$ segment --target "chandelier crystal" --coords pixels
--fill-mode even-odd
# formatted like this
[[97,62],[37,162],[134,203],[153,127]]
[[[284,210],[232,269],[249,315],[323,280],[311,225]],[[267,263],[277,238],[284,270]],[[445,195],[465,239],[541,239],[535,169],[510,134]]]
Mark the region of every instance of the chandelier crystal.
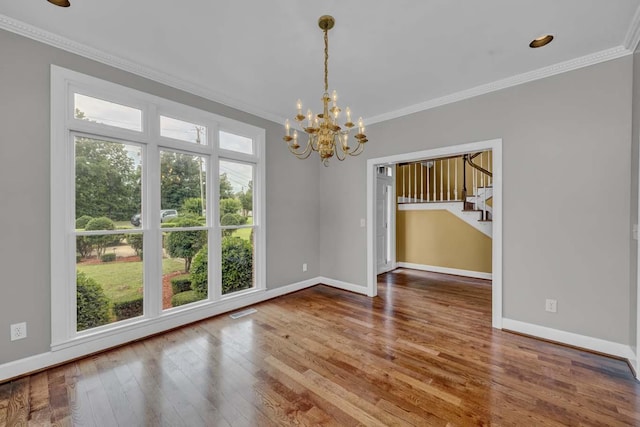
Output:
[[[324,35],[324,92],[322,96],[323,110],[315,116],[309,108],[305,117],[303,113],[303,108],[301,100],[297,101],[297,113],[294,117],[294,129],[287,118],[285,125],[285,134],[283,138],[291,152],[300,159],[307,159],[313,151],[318,152],[324,165],[328,167],[328,160],[335,155],[338,160],[342,161],[348,156],[356,156],[363,152],[365,144],[368,140],[364,133],[365,129],[362,118],[359,118],[357,124],[358,130],[354,137],[357,144],[354,148],[349,147],[349,134],[356,126],[352,121],[350,108],[346,106],[343,128],[339,125],[342,110],[338,105],[338,96],[335,90],[329,96],[328,81],[328,31],[334,27],[335,20],[332,16],[324,15],[319,18],[318,24]],[[298,142],[299,130],[307,135],[307,142],[303,150]]]

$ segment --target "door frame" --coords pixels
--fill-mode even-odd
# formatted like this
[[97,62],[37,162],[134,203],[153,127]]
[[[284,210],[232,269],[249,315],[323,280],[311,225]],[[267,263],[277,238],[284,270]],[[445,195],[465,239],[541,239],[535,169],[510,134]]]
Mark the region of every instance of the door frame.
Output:
[[502,329],[502,302],[503,298],[502,267],[502,216],[503,212],[502,197],[502,139],[488,140],[394,155],[383,157],[368,159],[366,172],[367,180],[366,205],[367,215],[367,295],[373,297],[377,295],[376,218],[376,204],[377,166],[386,166],[402,162],[408,162],[430,158],[444,157],[478,151],[492,150],[493,162],[493,209],[492,268],[492,327]]
[[[388,234],[388,238],[390,247],[389,258],[389,263],[387,267],[384,271],[378,272],[377,267],[377,257],[376,260],[376,273],[379,274],[390,271],[396,268],[397,264],[396,255],[396,202],[395,204],[396,196],[396,170],[395,165],[384,165],[392,168],[393,172],[391,177],[387,177],[384,179],[390,187],[390,193],[388,197],[390,200],[390,213],[387,226]],[[377,190],[377,181],[380,177],[376,169],[376,186],[375,190]],[[377,203],[377,191],[374,195],[376,199],[373,203]],[[375,226],[377,229],[377,222]]]

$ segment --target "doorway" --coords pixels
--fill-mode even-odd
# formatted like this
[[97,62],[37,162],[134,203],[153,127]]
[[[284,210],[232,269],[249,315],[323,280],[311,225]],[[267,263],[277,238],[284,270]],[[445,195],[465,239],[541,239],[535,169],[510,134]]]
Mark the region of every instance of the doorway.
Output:
[[427,158],[438,158],[463,154],[471,152],[492,151],[493,159],[493,231],[492,254],[492,327],[502,329],[502,139],[490,140],[395,155],[367,160],[367,291],[367,295],[372,297],[377,295],[378,253],[377,243],[378,207],[377,197],[378,193],[378,167],[391,165],[396,163],[416,161]]

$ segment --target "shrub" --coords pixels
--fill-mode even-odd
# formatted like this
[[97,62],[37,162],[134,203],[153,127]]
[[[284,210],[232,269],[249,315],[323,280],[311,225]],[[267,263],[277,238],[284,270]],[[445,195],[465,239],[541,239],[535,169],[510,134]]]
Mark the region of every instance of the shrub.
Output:
[[191,290],[176,294],[172,297],[171,301],[172,307],[176,307],[198,301],[202,300],[203,298],[198,292]]
[[77,330],[79,331],[103,325],[109,323],[109,300],[106,296],[101,286],[93,279],[78,271],[76,275],[77,313]]
[[180,214],[191,214],[197,216],[202,216],[202,199],[198,198],[188,198],[183,200]]
[[101,261],[104,262],[112,262],[116,260],[116,254],[114,253],[106,253],[100,257]]
[[132,248],[135,252],[137,256],[139,256],[142,261],[143,255],[143,250],[142,252],[143,244],[143,234],[129,234],[126,238],[127,242]]
[[88,236],[78,236],[76,239],[76,250],[80,257],[81,258],[88,258],[91,254],[93,246]]
[[191,285],[191,289],[195,292],[202,298],[206,298],[208,291],[208,249],[206,245],[194,256],[190,271]]
[[223,237],[221,250],[222,290],[223,294],[249,288],[253,286],[253,250],[252,243],[239,237]]
[[113,310],[116,317],[118,321],[140,316],[143,314],[143,296],[138,296],[133,299],[124,301],[118,301],[113,303]]
[[174,295],[180,293],[191,290],[191,280],[189,275],[185,274],[186,275],[177,276],[171,279],[171,283],[172,289]]
[[[206,244],[207,232],[203,230],[195,230],[193,231],[181,231],[168,233],[165,246],[169,255],[174,258],[182,258],[186,261],[184,271],[187,272],[190,270],[192,260],[196,253]],[[188,227],[199,226],[200,224],[197,220],[190,218],[179,218],[178,220],[170,222],[177,227]]]
[[[112,245],[115,239],[121,240],[119,236],[107,235],[98,235],[96,236],[86,236],[88,243],[92,245],[92,248],[96,250],[97,256],[100,257],[104,254],[107,246]],[[89,231],[94,230],[115,230],[115,225],[112,220],[106,217],[92,218],[86,225],[85,230]]]
[[[248,218],[239,214],[235,213],[227,213],[222,217],[220,222],[222,226],[242,225],[247,224]],[[222,236],[231,236],[234,230],[232,229],[226,229],[222,231]]]
[[85,229],[86,226],[89,221],[93,219],[94,218],[88,215],[84,215],[76,219],[75,226],[76,229]]
[[240,200],[233,198],[228,198],[226,199],[222,199],[219,203],[220,215],[221,219],[225,214],[235,214],[239,212],[242,208],[242,204]]

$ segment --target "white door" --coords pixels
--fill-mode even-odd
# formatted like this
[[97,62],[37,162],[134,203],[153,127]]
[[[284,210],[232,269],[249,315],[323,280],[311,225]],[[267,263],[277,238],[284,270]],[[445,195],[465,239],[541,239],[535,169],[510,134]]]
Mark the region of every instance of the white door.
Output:
[[377,270],[378,274],[391,270],[391,247],[390,222],[391,210],[393,206],[392,201],[392,178],[385,174],[379,173],[377,178],[376,187],[376,242],[377,264]]

